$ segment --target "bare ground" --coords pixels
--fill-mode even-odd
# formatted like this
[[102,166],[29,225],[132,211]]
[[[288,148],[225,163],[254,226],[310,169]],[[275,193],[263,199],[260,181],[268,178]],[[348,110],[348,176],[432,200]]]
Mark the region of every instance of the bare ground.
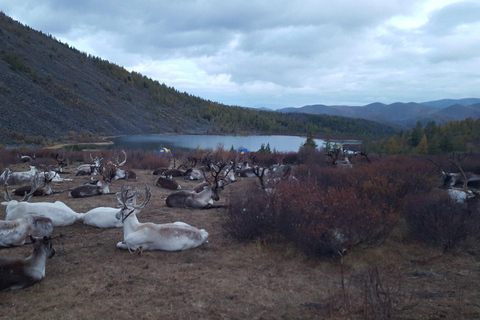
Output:
[[[281,319],[381,319],[389,317],[399,319],[480,319],[480,292],[478,288],[480,272],[480,248],[478,240],[472,241],[467,249],[447,254],[418,244],[404,242],[400,228],[386,244],[379,247],[358,249],[349,253],[342,260],[333,258],[308,258],[280,239],[272,239],[247,243],[238,243],[224,234],[221,223],[226,209],[199,210],[167,208],[164,199],[171,191],[154,186],[155,178],[150,171],[137,171],[138,180],[125,182],[130,186],[142,189],[147,182],[151,187],[152,196],[148,205],[138,216],[140,221],[160,223],[182,221],[209,232],[209,242],[197,248],[179,252],[147,251],[140,255],[116,248],[116,242],[123,240],[123,229],[100,229],[79,223],[66,227],[55,228],[54,235],[66,234],[53,240],[56,255],[47,261],[46,278],[41,282],[25,290],[0,293],[0,317],[7,319]],[[66,192],[30,201],[62,201],[78,212],[84,212],[99,206],[116,206],[114,194],[81,199],[69,198]],[[31,253],[32,247],[28,244],[21,247],[0,250],[0,257],[25,257]],[[90,178],[61,175],[75,181],[56,183],[53,188],[59,190],[79,185]],[[219,204],[226,204],[230,190],[244,187],[248,181],[241,181],[226,187]],[[125,181],[114,181],[110,192],[118,192]],[[178,179],[185,190],[196,184]],[[0,213],[0,219],[5,219],[5,208]],[[20,167],[10,167],[14,172],[24,169]]]

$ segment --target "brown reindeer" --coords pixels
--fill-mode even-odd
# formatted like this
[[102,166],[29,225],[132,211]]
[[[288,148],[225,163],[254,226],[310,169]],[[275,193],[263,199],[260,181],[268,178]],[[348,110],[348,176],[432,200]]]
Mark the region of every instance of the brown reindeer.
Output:
[[96,184],[87,184],[79,186],[73,189],[70,193],[73,198],[83,198],[92,196],[110,194],[109,188],[112,184],[112,180],[115,176],[115,171],[112,169],[108,170],[102,170],[103,182],[100,181]]
[[46,259],[54,257],[55,251],[52,246],[51,240],[47,237],[39,238],[30,237],[33,244],[34,249],[32,254],[26,258],[22,259],[0,259],[0,291],[13,290],[18,290],[26,288],[42,281],[45,276],[45,271]]
[[160,176],[156,181],[155,185],[163,188],[173,190],[177,190],[181,189],[181,187],[178,183],[178,182],[171,178],[170,177]]
[[214,164],[212,160],[209,166],[210,170],[208,173],[204,172],[205,178],[209,185],[203,187],[202,191],[198,192],[186,190],[181,190],[171,193],[166,199],[166,204],[168,207],[193,208],[201,209],[218,208],[224,206],[217,206],[213,205],[213,201],[218,201],[220,192],[221,192],[227,183],[225,179],[233,168],[232,166],[227,166],[226,162],[220,161]]

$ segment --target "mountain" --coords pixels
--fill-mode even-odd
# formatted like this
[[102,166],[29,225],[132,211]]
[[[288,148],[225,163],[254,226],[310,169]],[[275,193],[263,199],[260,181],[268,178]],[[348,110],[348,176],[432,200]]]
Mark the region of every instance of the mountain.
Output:
[[480,103],[480,99],[476,98],[466,98],[462,99],[445,99],[433,101],[426,102],[422,102],[421,104],[430,106],[438,108],[446,108],[455,105],[459,104],[457,105],[467,106]]
[[58,41],[53,37],[34,30],[14,20],[0,12],[0,144],[6,145],[42,143],[46,140],[63,139],[70,136],[74,140],[103,135],[157,134],[161,133],[272,134],[306,135],[313,131],[316,136],[326,136],[343,138],[384,137],[396,132],[391,126],[362,119],[356,119],[327,115],[315,115],[299,114],[293,117],[280,112],[264,111],[225,105],[207,100],[182,92],[137,73],[127,71],[122,67],[80,51]]
[[430,121],[435,121],[438,123],[445,123],[449,121],[463,120],[467,118],[480,118],[479,111],[480,99],[474,98],[468,98],[466,99],[446,99],[421,103],[417,103],[413,102],[407,103],[396,102],[388,105],[378,102],[359,107],[349,106],[310,105],[298,108],[284,108],[276,111],[288,113],[300,113],[334,115],[366,119],[388,124],[395,124],[406,128],[414,126],[419,121],[425,124]]

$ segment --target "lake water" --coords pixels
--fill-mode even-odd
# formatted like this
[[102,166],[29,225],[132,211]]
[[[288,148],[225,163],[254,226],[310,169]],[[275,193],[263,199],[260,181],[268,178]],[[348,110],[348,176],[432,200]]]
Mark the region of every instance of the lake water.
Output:
[[[234,149],[245,148],[250,151],[258,151],[263,143],[265,145],[269,144],[272,151],[283,152],[297,152],[302,144],[306,142],[306,137],[292,136],[267,135],[257,136],[232,136],[210,135],[135,135],[129,136],[118,137],[111,139],[114,143],[113,147],[118,149],[139,150],[158,150],[163,147],[176,151],[185,151],[194,150],[198,148],[215,150],[219,144],[223,144],[223,148],[226,150]],[[315,139],[317,146],[323,146],[325,141],[320,139]]]

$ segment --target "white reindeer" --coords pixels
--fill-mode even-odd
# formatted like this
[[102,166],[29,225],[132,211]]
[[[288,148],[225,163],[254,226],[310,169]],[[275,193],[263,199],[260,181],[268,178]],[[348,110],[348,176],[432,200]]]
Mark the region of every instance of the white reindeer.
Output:
[[10,185],[20,185],[29,183],[32,179],[38,172],[37,168],[34,166],[30,166],[30,171],[20,172],[12,172],[7,168],[4,172],[1,177],[1,182],[6,183]]
[[123,205],[120,198],[121,193],[119,192],[116,194],[118,202],[118,208],[108,207],[98,207],[91,210],[80,216],[79,221],[85,224],[96,227],[101,228],[119,228],[123,227],[123,222],[116,217],[120,212]]
[[54,227],[71,225],[77,221],[81,216],[83,214],[74,211],[61,201],[57,201],[53,203],[45,202],[31,203],[23,201],[19,202],[15,200],[10,201],[1,203],[6,206],[6,220],[14,220],[33,214],[38,214],[50,218]]
[[102,158],[98,158],[97,155],[94,159],[91,154],[90,154],[90,157],[93,163],[87,164],[83,164],[78,167],[77,166],[77,171],[76,175],[96,175],[100,172],[100,168],[102,165],[103,156]]
[[30,193],[26,194],[20,202],[12,199],[8,193],[7,183],[4,184],[5,192],[5,200],[7,201],[0,203],[6,207],[6,220],[11,221],[33,214],[42,215],[52,220],[52,224],[54,227],[71,225],[77,221],[81,215],[81,214],[74,211],[62,202],[60,200],[53,203],[46,202],[30,203],[28,201],[38,187],[38,184],[33,187]]
[[22,259],[0,259],[0,291],[13,290],[19,290],[33,285],[43,280],[45,276],[45,271],[46,259],[54,257],[55,251],[52,246],[50,238],[44,237],[40,239],[32,237],[30,237],[34,248],[33,252],[29,257]]
[[197,247],[204,243],[208,237],[208,233],[203,229],[198,229],[182,222],[169,223],[165,224],[143,223],[139,222],[136,215],[145,207],[151,197],[150,188],[146,185],[145,192],[145,199],[140,205],[136,205],[136,199],[139,195],[139,191],[131,192],[130,188],[123,186],[121,192],[120,198],[123,205],[122,210],[117,214],[117,218],[122,220],[124,224],[124,241],[117,242],[117,248],[137,251],[152,250],[179,251]]
[[53,228],[51,219],[35,214],[11,221],[0,221],[0,247],[22,246],[29,237],[29,236],[40,237],[46,236],[50,237],[53,231]]

